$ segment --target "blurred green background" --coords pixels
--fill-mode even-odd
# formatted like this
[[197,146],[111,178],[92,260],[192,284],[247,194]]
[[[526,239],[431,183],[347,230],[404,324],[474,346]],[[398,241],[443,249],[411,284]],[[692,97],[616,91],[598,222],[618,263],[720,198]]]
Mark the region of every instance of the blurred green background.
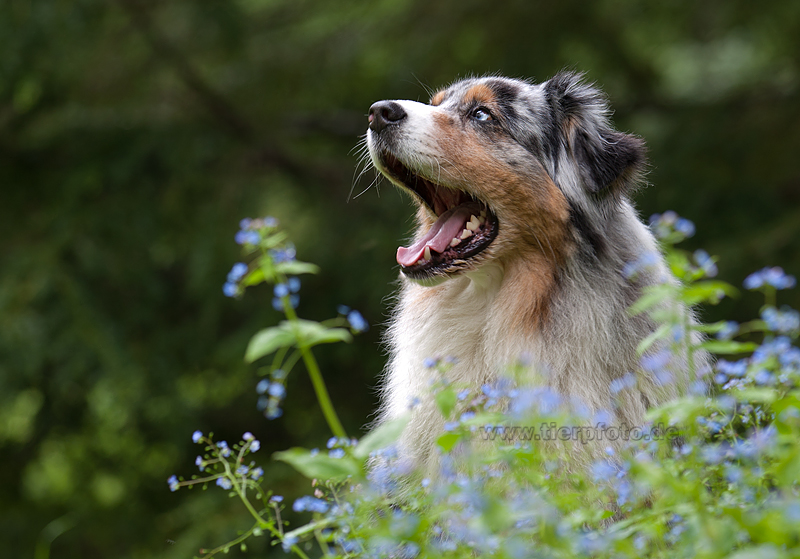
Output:
[[[314,2],[299,0],[9,0],[0,4],[0,415],[0,556],[12,558],[184,558],[231,539],[250,524],[246,510],[219,490],[169,493],[165,479],[172,474],[191,475],[198,449],[189,439],[195,428],[232,441],[249,429],[263,442],[262,458],[293,445],[322,446],[328,436],[302,368],[289,379],[285,417],[269,423],[256,409],[257,369],[241,361],[250,334],[278,319],[267,288],[248,292],[242,301],[225,298],[220,290],[228,269],[241,255],[232,238],[242,217],[273,215],[291,232],[301,259],[322,265],[322,275],[304,278],[300,314],[313,320],[332,317],[339,303],[359,309],[374,327],[350,345],[323,347],[318,351],[334,401],[348,430],[358,436],[376,404],[375,386],[385,357],[379,344],[397,272],[393,253],[412,223],[409,204],[388,184],[366,190],[374,175],[355,182],[356,148],[372,101],[388,98],[428,99],[427,91],[466,75],[492,73],[543,80],[564,67],[584,71],[610,95],[618,128],[644,136],[650,148],[650,186],[636,197],[643,215],[672,208],[697,223],[699,233],[688,244],[721,256],[721,277],[738,285],[748,272],[774,263],[799,274],[800,192],[800,2],[713,1],[693,2],[402,0]],[[311,490],[286,467],[266,464],[266,485],[291,498]],[[759,300],[745,297],[705,313],[707,318],[748,318]],[[254,541],[250,557],[275,552]],[[797,293],[782,300],[799,307]]]

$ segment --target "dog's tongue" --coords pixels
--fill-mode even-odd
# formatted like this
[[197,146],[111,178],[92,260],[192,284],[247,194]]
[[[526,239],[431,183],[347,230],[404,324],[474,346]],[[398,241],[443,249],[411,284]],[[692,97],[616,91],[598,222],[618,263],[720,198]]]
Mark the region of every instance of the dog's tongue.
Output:
[[411,247],[398,247],[396,258],[399,264],[405,267],[415,264],[422,256],[426,247],[438,253],[442,253],[450,244],[451,240],[461,233],[474,210],[471,206],[461,205],[447,211],[440,216],[425,236],[417,241]]

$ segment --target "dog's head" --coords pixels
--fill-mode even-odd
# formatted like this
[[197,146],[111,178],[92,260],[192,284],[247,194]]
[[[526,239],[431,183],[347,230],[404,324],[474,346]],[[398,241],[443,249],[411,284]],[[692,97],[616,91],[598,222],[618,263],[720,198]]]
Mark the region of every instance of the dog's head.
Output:
[[644,143],[638,138],[615,131],[609,124],[607,100],[599,90],[582,82],[581,75],[563,73],[540,85],[496,76],[463,80],[435,94],[428,105],[412,101],[379,101],[370,108],[367,142],[373,163],[390,181],[413,195],[419,205],[420,228],[411,247],[399,247],[396,259],[405,275],[415,280],[430,281],[478,268],[486,261],[526,252],[538,252],[553,263],[562,262],[578,244],[592,243],[592,238],[628,192],[644,162]]

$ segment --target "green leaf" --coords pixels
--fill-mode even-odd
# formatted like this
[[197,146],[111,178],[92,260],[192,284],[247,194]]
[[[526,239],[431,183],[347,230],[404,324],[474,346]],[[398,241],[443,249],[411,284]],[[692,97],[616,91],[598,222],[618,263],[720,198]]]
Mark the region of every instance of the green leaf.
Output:
[[759,403],[770,404],[778,399],[778,395],[776,390],[772,388],[746,388],[734,393],[737,400],[744,402]]
[[739,550],[728,556],[728,559],[781,559],[789,556],[786,552],[772,544],[764,544]]
[[443,433],[437,440],[437,445],[445,452],[450,452],[454,447],[461,439],[461,435],[458,433]]
[[700,281],[684,289],[682,300],[690,305],[705,302],[716,304],[722,299],[724,295],[735,297],[739,292],[729,284],[721,281]]
[[641,356],[657,341],[669,335],[672,327],[670,324],[663,324],[655,331],[649,335],[638,344],[637,351]]
[[383,423],[364,437],[360,441],[353,451],[353,455],[357,458],[366,459],[370,453],[385,448],[389,446],[398,440],[410,419],[410,413]]
[[352,336],[348,330],[344,328],[331,328],[314,321],[304,320],[301,319],[294,322],[294,328],[296,329],[298,337],[298,343],[310,347],[318,344],[340,342],[348,342],[352,341]]
[[309,479],[332,480],[340,480],[349,476],[360,477],[362,473],[362,467],[352,457],[347,455],[342,458],[332,458],[326,453],[321,452],[314,454],[304,448],[293,448],[288,450],[274,453],[273,458],[287,463]]
[[729,354],[748,353],[754,351],[758,346],[757,344],[750,342],[739,342],[732,340],[709,340],[700,344],[698,347],[706,350],[712,353],[719,354]]
[[457,402],[457,394],[452,388],[446,387],[435,394],[435,401],[440,411],[445,418],[449,418]]
[[278,272],[286,275],[317,274],[320,270],[318,266],[314,264],[295,260],[291,261],[278,263],[275,267]]
[[265,279],[265,274],[263,268],[256,268],[246,275],[242,281],[242,285],[247,286],[251,286],[256,285],[262,283]]
[[250,363],[283,347],[294,345],[296,341],[294,332],[287,328],[288,323],[284,321],[280,325],[261,330],[252,337],[248,345],[245,355],[245,361]]

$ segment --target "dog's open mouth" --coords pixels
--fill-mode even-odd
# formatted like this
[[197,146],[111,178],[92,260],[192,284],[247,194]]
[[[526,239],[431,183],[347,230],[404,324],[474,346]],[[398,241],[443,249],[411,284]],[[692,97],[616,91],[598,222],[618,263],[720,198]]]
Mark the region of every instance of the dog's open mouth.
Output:
[[406,276],[416,279],[422,279],[437,275],[457,272],[468,267],[468,260],[487,248],[495,238],[499,229],[498,220],[488,205],[465,192],[440,185],[414,173],[391,154],[383,153],[380,161],[388,174],[416,194],[421,200],[438,218],[426,233],[409,247],[398,247],[397,260]]

